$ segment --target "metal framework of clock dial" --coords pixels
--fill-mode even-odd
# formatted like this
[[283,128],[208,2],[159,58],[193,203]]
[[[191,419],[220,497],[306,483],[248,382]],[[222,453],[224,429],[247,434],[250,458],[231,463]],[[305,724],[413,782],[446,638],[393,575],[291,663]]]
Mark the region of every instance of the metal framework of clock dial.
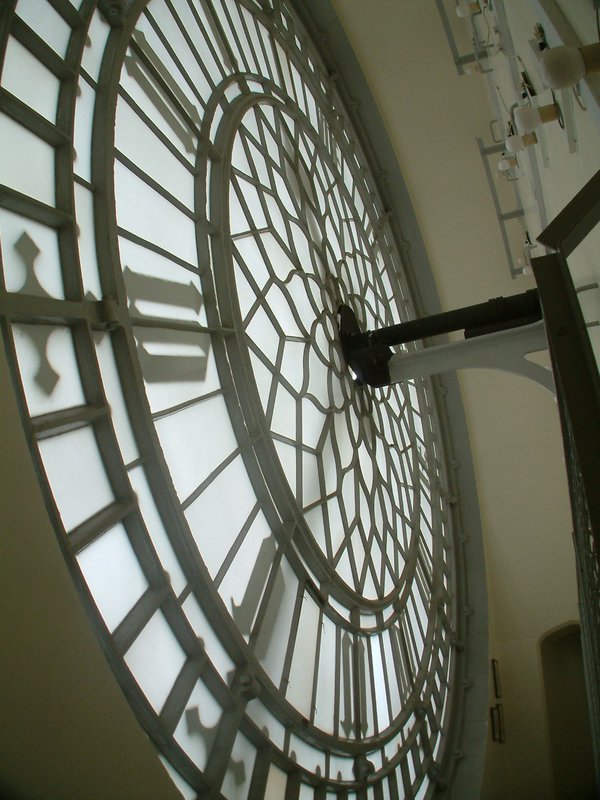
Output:
[[367,327],[389,324],[412,314],[401,263],[368,167],[336,89],[289,4],[228,0],[156,0],[118,4],[53,0],[4,4],[0,17],[3,54],[0,142],[15,157],[0,166],[0,222],[3,276],[0,299],[3,330],[50,512],[85,598],[98,608],[98,631],[120,682],[150,735],[160,746],[184,794],[230,798],[428,797],[452,768],[444,745],[456,691],[452,640],[456,636],[453,537],[442,448],[431,389],[422,380],[377,390],[356,387],[343,364],[334,319],[340,301],[352,306]]

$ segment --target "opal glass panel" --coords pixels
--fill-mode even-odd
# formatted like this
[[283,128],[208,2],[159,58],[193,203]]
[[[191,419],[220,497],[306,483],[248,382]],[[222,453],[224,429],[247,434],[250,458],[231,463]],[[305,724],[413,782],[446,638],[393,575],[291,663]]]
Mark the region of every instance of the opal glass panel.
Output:
[[280,562],[276,584],[280,582],[281,590],[272,592],[268,599],[267,611],[260,627],[255,650],[260,661],[273,683],[278,686],[281,679],[291,626],[291,622],[296,599],[296,593],[298,586],[298,579],[285,558]]
[[183,610],[195,633],[199,638],[211,662],[223,679],[227,681],[227,677],[234,669],[234,663],[222,644],[200,605],[194,596],[190,595],[182,605]]
[[0,239],[2,246],[2,259],[6,289],[10,292],[22,292],[26,294],[44,297],[64,298],[64,294],[57,231],[32,220],[28,220],[4,209],[0,209]]
[[257,750],[243,734],[238,733],[233,746],[230,762],[222,784],[222,793],[230,800],[246,800]]
[[299,737],[292,734],[290,737],[290,750],[294,752],[298,763],[313,773],[320,771],[321,775],[326,773],[326,761],[324,752],[315,748]]
[[333,754],[330,756],[329,769],[329,775],[333,778],[339,780],[351,780],[354,776],[353,768],[354,766],[354,758],[344,757]]
[[[121,73],[121,93],[126,92],[150,119],[172,142],[182,156],[192,163],[196,152],[197,139],[195,133],[186,122],[177,103],[161,89],[155,87],[155,83],[149,76],[148,70],[138,56],[131,52],[126,56],[124,68]],[[160,60],[156,59],[156,65],[160,70]]]
[[285,728],[279,720],[265,708],[264,704],[259,701],[250,703],[247,707],[246,712],[249,718],[257,725],[259,729],[263,727],[267,729],[270,741],[281,750],[285,748],[286,732]]
[[296,639],[293,660],[286,694],[286,698],[308,718],[311,714],[312,694],[320,608],[310,593],[305,591],[302,602],[302,607],[296,631]]
[[123,526],[117,525],[95,540],[78,555],[77,561],[106,625],[110,630],[114,630],[139,599],[148,587],[148,583],[142,571]]
[[94,197],[93,192],[79,184],[75,184],[75,204],[78,229],[78,238],[79,254],[84,292],[99,301],[104,295],[99,274],[94,217]]
[[126,663],[149,701],[157,712],[161,709],[186,659],[185,654],[161,611],[155,613],[131,646],[125,655]]
[[91,182],[91,154],[93,118],[96,95],[95,91],[82,76],[78,83],[78,96],[75,111],[74,150],[75,148],[74,168],[75,174],[87,182]]
[[65,529],[69,531],[114,501],[114,496],[110,486],[93,431],[89,426],[44,440],[39,443],[40,453],[49,483]]
[[332,705],[332,699],[335,695],[336,687],[339,683],[335,673],[336,655],[336,626],[327,616],[323,616],[322,621],[320,646],[319,650],[318,673],[314,715],[315,725],[329,733],[333,733],[333,727],[334,723]]
[[179,499],[185,501],[222,462],[235,451],[237,446],[222,396],[215,396],[201,403],[182,410],[177,413],[157,420],[156,427]]
[[99,10],[92,17],[88,32],[88,37],[82,58],[82,66],[90,77],[94,80],[98,79],[102,58],[108,35],[111,29]]
[[11,35],[8,40],[2,76],[2,86],[48,120],[54,123],[56,119],[57,104],[60,82],[45,66]]
[[[118,161],[115,165],[115,179],[117,203],[117,215],[119,226],[169,252],[188,263],[195,264],[196,257],[195,231],[191,219],[156,191],[152,190],[136,175]],[[140,204],[139,199],[144,196],[144,203]]]
[[95,349],[107,399],[110,408],[112,420],[124,463],[128,464],[138,458],[139,453],[130,421],[110,336],[106,334],[95,336]]
[[85,399],[80,379],[71,332],[68,328],[36,325],[13,325],[13,331],[15,346],[20,363],[22,380],[29,411],[32,416],[37,416],[68,408],[85,405]]
[[247,593],[249,584],[255,571],[264,569],[261,555],[268,554],[267,569],[273,554],[276,549],[269,526],[263,514],[259,513],[252,523],[249,529],[236,550],[232,547],[227,556],[231,559],[229,567],[224,563],[220,571],[219,592],[229,611],[235,615],[235,610],[244,607],[245,602],[247,608],[248,626],[240,632],[248,639],[262,593],[262,587],[256,598],[251,600],[252,596]]
[[181,566],[170,541],[155,503],[153,495],[147,480],[144,468],[139,466],[129,472],[129,478],[147,528],[154,547],[163,567],[168,574],[170,583],[175,594],[179,595],[184,589],[187,582]]
[[[200,116],[199,112],[206,104],[211,95],[215,85],[221,77],[220,65],[217,64],[213,55],[215,44],[211,37],[205,38],[200,34],[196,34],[192,43],[184,37],[179,24],[173,25],[175,11],[178,21],[185,23],[193,29],[197,28],[197,18],[194,18],[189,5],[180,4],[176,9],[173,5],[168,9],[165,3],[155,3],[150,10],[153,17],[160,27],[168,27],[172,32],[171,43],[188,77],[194,97],[190,101],[191,114],[195,121],[200,122]],[[204,11],[197,6],[194,10],[197,14]]]
[[18,0],[16,12],[38,36],[42,39],[61,56],[65,56],[71,29],[49,2],[45,0]]
[[222,715],[222,709],[212,696],[207,686],[202,681],[198,681],[186,703],[186,709],[174,733],[175,740],[183,749],[196,766],[204,770],[207,764],[216,728]]
[[142,120],[124,99],[120,98],[117,105],[117,114],[115,130],[115,145],[117,149],[136,164],[150,179],[155,181],[189,209],[194,208],[194,182],[191,170],[182,164]]
[[[202,558],[214,578],[253,509],[256,502],[256,496],[245,469],[241,455],[237,455],[211,482],[191,505],[186,510],[186,517]],[[230,502],[223,502],[223,498],[230,496]]]
[[27,129],[4,114],[0,114],[0,153],[10,153],[12,157],[0,159],[0,182],[43,203],[53,206],[55,194],[54,175],[54,148],[40,139]]
[[286,791],[287,777],[286,773],[274,764],[271,764],[269,771],[266,789],[265,792],[265,797],[284,797]]

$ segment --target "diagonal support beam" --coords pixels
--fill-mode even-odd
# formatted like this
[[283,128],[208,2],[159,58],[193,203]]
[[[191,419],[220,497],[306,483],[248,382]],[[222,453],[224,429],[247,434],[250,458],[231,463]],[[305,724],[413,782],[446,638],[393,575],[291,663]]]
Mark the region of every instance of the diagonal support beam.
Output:
[[[379,387],[403,379],[398,371],[396,379],[392,379],[390,362],[409,358],[410,354],[394,355],[390,347],[463,329],[466,341],[476,338],[488,339],[496,333],[517,330],[524,326],[530,326],[543,318],[537,290],[533,289],[517,295],[495,298],[486,302],[409,321],[372,331],[363,331],[353,310],[348,305],[341,305],[338,310],[339,338],[346,364],[358,383]],[[444,364],[432,357],[430,370],[423,373],[431,375],[461,366],[472,366],[468,363],[460,364],[459,349],[447,344],[447,349],[441,352],[449,358]],[[504,342],[496,338],[486,351],[493,353],[493,348]],[[478,349],[486,350],[484,344],[480,347],[466,348],[465,352],[475,353]],[[541,346],[534,346],[533,350],[545,349],[545,343]],[[417,359],[422,355],[414,354]]]
[[531,353],[546,350],[548,346],[544,323],[540,321],[531,325],[506,330],[478,337],[422,349],[414,352],[392,356],[389,363],[390,383],[396,383],[412,379],[435,375],[463,368],[488,368],[511,372],[521,375],[538,383],[553,394],[555,392],[552,371],[528,360],[526,356]]

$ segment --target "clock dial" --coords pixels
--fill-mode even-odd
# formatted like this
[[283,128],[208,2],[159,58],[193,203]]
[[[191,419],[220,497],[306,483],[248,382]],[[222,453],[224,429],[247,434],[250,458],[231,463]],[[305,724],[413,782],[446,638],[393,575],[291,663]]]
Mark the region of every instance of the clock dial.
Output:
[[[379,605],[405,582],[401,576],[418,537],[413,514],[419,507],[419,448],[426,449],[420,406],[427,406],[414,384],[375,393],[357,386],[344,365],[337,336],[336,313],[341,301],[354,303],[370,327],[386,323],[400,307],[401,288],[393,276],[391,254],[383,255],[374,232],[379,210],[370,198],[360,199],[359,183],[353,184],[357,202],[345,188],[344,173],[351,175],[351,165],[340,147],[336,165],[317,133],[298,113],[295,119],[282,103],[257,102],[243,117],[233,141],[229,198],[226,208],[230,231],[221,282],[224,305],[234,292],[237,300],[230,313],[242,332],[243,366],[232,371],[241,401],[248,399],[248,415],[258,404],[264,411],[263,432],[275,449],[264,457],[263,472],[279,461],[298,511],[298,524],[318,547],[317,563],[329,567],[326,580],[342,583],[359,598]],[[259,194],[260,203],[240,209],[243,199],[249,196],[248,185]],[[242,381],[251,372],[250,386]],[[291,499],[283,493],[282,506]]]
[[356,385],[343,362],[335,318],[340,303],[350,304],[366,327],[384,326],[412,314],[403,269],[376,185],[342,102],[290,3],[188,0],[75,5],[38,0],[2,10],[5,54],[1,99],[3,148],[19,155],[1,168],[0,221],[4,281],[0,298],[6,340],[51,515],[86,600],[98,609],[98,627],[118,677],[145,726],[188,791],[213,797],[426,797],[444,769],[454,674],[455,603],[453,538],[443,451],[432,388],[422,380],[377,390]]

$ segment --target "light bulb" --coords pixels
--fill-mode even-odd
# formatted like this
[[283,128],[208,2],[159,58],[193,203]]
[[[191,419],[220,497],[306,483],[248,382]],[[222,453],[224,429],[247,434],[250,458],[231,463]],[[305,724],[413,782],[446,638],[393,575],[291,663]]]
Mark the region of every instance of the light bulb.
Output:
[[514,118],[517,129],[521,134],[529,133],[542,124],[559,119],[560,110],[557,104],[555,103],[536,108],[529,106],[519,106],[514,111]]
[[578,48],[567,46],[559,46],[542,51],[539,61],[540,74],[545,85],[553,89],[567,88],[573,86],[583,78],[586,72],[586,67],[582,51]]
[[480,5],[476,2],[462,2],[457,5],[456,9],[456,13],[458,17],[462,18],[466,18],[473,15],[481,12]]
[[505,145],[507,151],[512,154],[516,153],[538,142],[535,133],[526,133],[522,135],[511,135],[506,138]]
[[513,156],[509,157],[501,158],[498,164],[498,169],[502,172],[506,172],[515,167],[518,167],[517,159]]

